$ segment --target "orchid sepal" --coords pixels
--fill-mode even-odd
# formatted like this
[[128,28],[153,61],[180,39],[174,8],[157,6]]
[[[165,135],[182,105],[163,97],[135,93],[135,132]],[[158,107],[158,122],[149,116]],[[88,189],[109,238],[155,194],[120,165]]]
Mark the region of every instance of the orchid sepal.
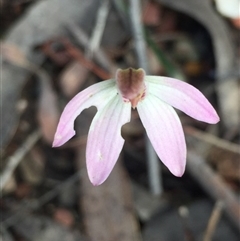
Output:
[[98,108],[105,105],[111,97],[117,94],[117,91],[115,87],[115,80],[107,80],[100,83],[95,84],[87,88],[79,93],[74,97],[70,101],[66,106],[63,111],[56,131],[53,143],[53,147],[57,147],[62,145],[65,143],[75,135],[74,122],[77,116],[85,109],[91,106],[95,106]]
[[207,123],[214,124],[218,123],[220,119],[218,115],[213,107],[204,95],[197,89],[191,85],[185,82],[172,78],[167,77],[151,76],[146,76],[146,80],[148,83],[148,90],[149,92],[168,104],[182,111],[193,118]]

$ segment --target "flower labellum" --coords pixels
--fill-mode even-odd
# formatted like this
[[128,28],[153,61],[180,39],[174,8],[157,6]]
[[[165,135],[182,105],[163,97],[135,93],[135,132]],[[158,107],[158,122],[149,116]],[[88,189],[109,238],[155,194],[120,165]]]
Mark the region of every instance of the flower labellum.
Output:
[[214,124],[219,121],[219,117],[213,107],[200,91],[191,85],[176,79],[165,77],[145,75],[145,70],[129,68],[124,70],[118,69],[115,79],[107,80],[93,85],[78,93],[66,106],[61,116],[54,139],[53,147],[57,147],[62,145],[75,135],[74,126],[74,122],[76,118],[83,110],[92,106],[96,106],[98,110],[91,124],[88,136],[86,151],[86,161],[88,174],[89,178],[93,185],[100,185],[105,181],[111,172],[116,162],[123,147],[124,141],[121,135],[121,127],[126,123],[130,121],[131,112],[131,108],[137,108],[140,118],[146,130],[148,136],[158,156],[174,176],[182,176],[185,170],[186,160],[186,146],[184,134],[180,120],[174,108],[178,109],[195,119],[209,123]]

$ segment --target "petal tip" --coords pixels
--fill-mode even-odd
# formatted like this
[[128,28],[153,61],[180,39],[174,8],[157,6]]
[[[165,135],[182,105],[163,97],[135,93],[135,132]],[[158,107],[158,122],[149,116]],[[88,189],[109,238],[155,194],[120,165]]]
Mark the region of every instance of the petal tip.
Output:
[[62,145],[68,141],[68,140],[74,136],[76,132],[73,130],[69,131],[66,135],[62,135],[58,134],[58,133],[57,131],[54,137],[54,140],[52,146],[53,147],[58,147]]
[[64,144],[61,144],[61,140],[54,140],[52,146],[54,148],[58,147]]
[[220,118],[216,112],[213,113],[207,117],[203,121],[210,124],[217,124],[220,120]]
[[52,147],[53,148],[59,147],[58,146],[58,144],[54,141],[53,140]]
[[104,182],[98,182],[91,180],[90,180],[93,186],[97,187],[98,186],[102,184]]
[[184,173],[184,172],[185,171],[174,174],[176,177],[182,177]]
[[93,186],[98,186],[104,183],[108,177],[111,171],[106,169],[105,167],[103,170],[100,166],[96,165],[89,166],[89,162],[87,160],[87,171],[89,179]]
[[95,175],[94,177],[89,175],[89,179],[93,186],[98,186],[102,184],[106,179],[98,178],[97,179]]
[[61,146],[61,139],[60,138],[56,138],[56,135],[55,135],[52,145],[53,148]]
[[180,168],[175,167],[170,169],[169,169],[172,174],[177,177],[182,177],[185,172],[185,167],[178,167]]
[[212,124],[216,124],[220,121],[220,117],[216,114],[213,119],[212,122]]

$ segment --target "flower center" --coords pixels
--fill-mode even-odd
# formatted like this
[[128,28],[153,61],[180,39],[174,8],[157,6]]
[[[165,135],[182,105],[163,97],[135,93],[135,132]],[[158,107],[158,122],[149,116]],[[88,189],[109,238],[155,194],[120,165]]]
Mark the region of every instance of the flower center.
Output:
[[135,108],[140,100],[144,99],[146,92],[146,87],[144,81],[145,75],[145,71],[141,68],[137,69],[129,68],[127,69],[121,70],[123,69],[118,69],[116,73],[116,81],[119,92],[121,95],[124,101],[128,102],[129,101],[131,102],[132,108]]

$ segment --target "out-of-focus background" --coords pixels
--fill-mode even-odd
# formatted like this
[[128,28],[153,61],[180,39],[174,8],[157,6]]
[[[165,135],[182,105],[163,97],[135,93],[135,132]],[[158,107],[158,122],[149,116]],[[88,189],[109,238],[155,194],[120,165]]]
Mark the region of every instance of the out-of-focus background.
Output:
[[[240,73],[239,59],[240,53],[240,29],[240,0],[142,0],[101,0],[1,0],[1,151],[0,182],[1,194],[0,205],[1,211],[0,240],[5,241],[218,241],[239,241],[240,209],[240,143],[240,89],[239,85]],[[136,111],[132,111],[131,122],[122,127],[122,135],[125,140],[124,148],[112,173],[105,183],[98,187],[92,186],[87,176],[85,161],[85,151],[88,129],[96,110],[92,108],[84,111],[75,122],[76,136],[60,148],[51,148],[52,141],[61,112],[69,100],[81,90],[94,83],[113,77],[117,68],[147,67],[147,74],[168,76],[186,81],[199,89],[208,99],[220,115],[221,121],[215,125],[209,125],[195,120],[178,111],[185,133],[188,151],[187,169],[182,178],[175,178],[156,157],[146,137],[145,131]]]

